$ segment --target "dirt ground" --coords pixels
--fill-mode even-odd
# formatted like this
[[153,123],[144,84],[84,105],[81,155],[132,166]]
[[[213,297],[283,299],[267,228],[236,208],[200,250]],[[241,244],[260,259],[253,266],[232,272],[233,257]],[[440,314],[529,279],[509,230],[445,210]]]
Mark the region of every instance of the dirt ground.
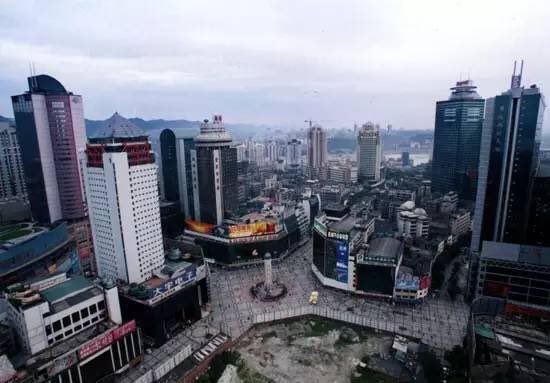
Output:
[[[274,382],[319,383],[349,383],[353,377],[355,382],[385,382],[396,381],[396,377],[402,376],[404,372],[400,364],[392,359],[389,354],[393,337],[387,334],[377,334],[371,330],[352,327],[341,323],[322,320],[317,318],[307,318],[299,320],[260,326],[250,331],[248,335],[241,340],[236,349],[250,370],[254,370]],[[382,373],[376,374],[376,379],[369,379],[365,376],[361,377],[356,373],[356,366],[361,360],[368,361],[368,367]]]

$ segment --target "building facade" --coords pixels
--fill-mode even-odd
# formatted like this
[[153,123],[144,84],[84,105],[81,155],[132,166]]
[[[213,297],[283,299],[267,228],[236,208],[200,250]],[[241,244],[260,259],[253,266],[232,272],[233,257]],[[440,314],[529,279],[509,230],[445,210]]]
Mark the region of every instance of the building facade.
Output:
[[301,143],[298,139],[293,139],[287,142],[287,165],[290,166],[299,166],[301,163]]
[[540,164],[536,177],[534,178],[530,204],[531,204],[527,231],[526,243],[533,245],[550,247],[550,226],[549,222],[550,212],[550,165],[546,164]]
[[316,125],[310,125],[307,135],[308,139],[308,164],[311,169],[317,170],[325,166],[327,162],[328,158],[327,137],[326,131],[319,125],[315,124]]
[[160,147],[161,177],[164,193],[164,198],[168,201],[179,202],[181,212],[188,218],[194,219],[195,209],[194,205],[191,158],[191,151],[195,149],[194,138],[196,131],[189,129],[182,130],[170,129],[164,129],[160,135]]
[[397,221],[398,233],[403,236],[413,238],[421,237],[428,238],[429,232],[430,220],[425,210],[421,208],[415,208],[415,205],[413,201],[407,201],[398,208],[397,215]]
[[27,201],[27,193],[24,176],[20,150],[15,128],[7,122],[0,122],[0,203],[14,200]]
[[238,206],[238,184],[237,151],[232,145],[232,139],[225,129],[221,115],[214,115],[212,123],[207,120],[201,123],[200,134],[194,139],[195,149],[191,151],[191,157],[193,184],[193,194],[195,214],[195,220],[211,224],[221,224],[225,216],[235,211]]
[[484,111],[484,101],[477,92],[472,80],[458,81],[455,87],[451,88],[452,93],[449,99],[444,101],[438,101],[436,105],[436,116],[434,137],[432,171],[432,183],[433,191],[444,193],[451,191],[457,191],[463,199],[475,200],[481,133]]
[[79,161],[85,148],[86,137],[83,110],[82,97],[67,91],[62,84],[52,77],[45,75],[28,77],[29,90],[21,95],[11,96],[16,124],[16,130],[21,150],[21,155],[28,195],[33,218],[40,222],[49,223],[62,219],[80,219],[86,215],[81,173]]
[[153,272],[163,266],[164,259],[157,180],[157,167],[147,136],[138,127],[117,113],[107,120],[94,138],[90,138],[86,152],[85,175],[86,189],[99,277],[138,283],[150,278]]
[[370,122],[366,122],[359,130],[357,138],[357,151],[358,173],[358,178],[360,182],[371,181],[380,181],[381,143],[380,132],[377,126]]
[[530,200],[534,178],[538,165],[538,156],[543,116],[545,106],[544,97],[535,85],[525,88],[521,86],[521,71],[519,75],[513,74],[511,89],[498,96],[487,100],[485,118],[483,126],[479,166],[479,176],[471,247],[473,251],[480,251],[484,240],[502,242],[521,243],[525,240]]

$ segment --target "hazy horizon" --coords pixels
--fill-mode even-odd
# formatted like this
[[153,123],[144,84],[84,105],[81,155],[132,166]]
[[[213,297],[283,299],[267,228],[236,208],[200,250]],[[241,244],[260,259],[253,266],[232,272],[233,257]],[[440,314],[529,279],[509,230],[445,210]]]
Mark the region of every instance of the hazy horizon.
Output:
[[[0,14],[0,115],[13,116],[10,96],[26,91],[30,61],[35,63],[36,73],[46,73],[60,80],[68,90],[83,95],[86,119],[103,120],[114,112],[146,119],[176,119],[201,120],[215,113],[223,114],[226,122],[297,128],[305,126],[304,120],[312,119],[329,128],[349,127],[369,120],[396,128],[434,130],[435,101],[447,99],[456,80],[472,78],[483,98],[492,97],[508,89],[514,60],[525,59],[524,85],[538,84],[544,94],[550,87],[550,51],[546,48],[550,37],[550,9],[545,2],[529,1],[522,3],[502,1],[453,1],[386,2],[358,1],[341,4],[307,1],[204,3],[195,1],[164,3],[162,7],[147,2],[129,1],[122,2],[60,1],[46,3],[5,0]],[[544,128],[546,134],[549,124],[547,110]]]

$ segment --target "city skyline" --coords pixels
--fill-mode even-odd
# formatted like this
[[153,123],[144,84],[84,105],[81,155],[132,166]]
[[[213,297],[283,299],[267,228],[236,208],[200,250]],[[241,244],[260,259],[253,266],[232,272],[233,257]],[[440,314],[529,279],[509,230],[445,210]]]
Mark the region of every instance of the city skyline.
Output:
[[[24,78],[29,75],[29,62],[35,63],[37,73],[48,73],[86,96],[86,118],[104,119],[116,111],[130,117],[200,120],[213,112],[223,114],[228,121],[290,127],[303,127],[303,119],[318,119],[327,128],[351,127],[353,123],[371,120],[405,129],[433,129],[433,102],[447,96],[442,85],[469,78],[475,81],[482,97],[498,93],[514,59],[525,58],[528,75],[523,82],[528,86],[535,80],[543,92],[550,80],[544,70],[545,50],[547,10],[537,2],[523,8],[496,6],[490,2],[475,6],[469,2],[449,5],[427,2],[412,5],[394,2],[379,7],[372,3],[349,4],[347,8],[335,15],[329,7],[284,4],[226,8],[221,4],[213,11],[198,4],[187,4],[182,8],[170,7],[170,12],[137,4],[126,7],[113,7],[106,3],[95,8],[84,2],[77,10],[70,10],[62,2],[47,5],[52,17],[30,24],[21,22],[28,14],[27,5],[14,2],[0,14],[5,21],[0,30],[0,50],[6,53],[0,63],[0,69],[5,75],[0,81],[0,115],[11,116],[9,97],[24,86]],[[164,28],[134,28],[133,25],[159,23],[163,22]],[[454,27],[466,19],[469,29]],[[112,39],[113,35],[129,33],[125,39]],[[248,32],[261,29],[262,33],[254,36]]]

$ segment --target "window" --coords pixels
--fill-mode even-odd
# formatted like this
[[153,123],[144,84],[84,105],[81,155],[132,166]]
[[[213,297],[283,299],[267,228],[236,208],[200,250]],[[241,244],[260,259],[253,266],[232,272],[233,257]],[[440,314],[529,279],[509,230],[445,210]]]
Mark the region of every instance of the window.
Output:
[[90,321],[87,321],[83,323],[83,327],[86,327],[90,325]]
[[88,308],[83,308],[80,312],[82,318],[84,318],[88,317],[89,313],[88,312]]
[[63,327],[67,327],[71,325],[70,316],[67,316],[63,318]]
[[72,328],[71,330],[69,330],[65,332],[65,336],[70,336],[73,332]]
[[56,332],[60,330],[61,328],[61,322],[58,320],[53,323],[53,328],[54,332]]
[[82,328],[82,326],[81,325],[77,325],[76,327],[75,325],[74,331],[76,332],[81,330]]
[[46,328],[46,333],[47,335],[51,335],[52,332],[51,325],[47,325]]
[[55,337],[55,341],[59,341],[59,340],[63,339],[63,335],[61,334]]
[[91,314],[93,314],[97,312],[97,307],[94,303],[94,305],[92,305],[89,307],[90,313]]
[[80,314],[78,311],[72,314],[72,322],[74,323],[79,321],[80,319]]

